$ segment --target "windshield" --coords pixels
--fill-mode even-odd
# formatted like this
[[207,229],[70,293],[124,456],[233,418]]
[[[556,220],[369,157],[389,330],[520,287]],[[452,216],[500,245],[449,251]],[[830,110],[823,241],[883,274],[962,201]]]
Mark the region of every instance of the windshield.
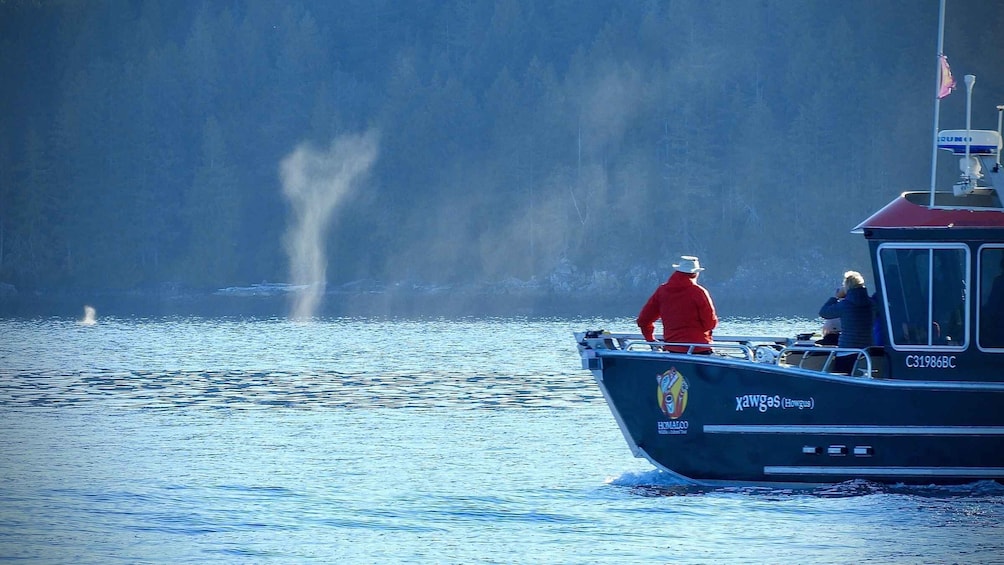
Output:
[[883,244],[879,250],[879,263],[883,300],[882,307],[887,331],[893,346],[914,346],[944,348],[962,348],[966,346],[969,326],[967,302],[969,251],[965,245],[919,244]]

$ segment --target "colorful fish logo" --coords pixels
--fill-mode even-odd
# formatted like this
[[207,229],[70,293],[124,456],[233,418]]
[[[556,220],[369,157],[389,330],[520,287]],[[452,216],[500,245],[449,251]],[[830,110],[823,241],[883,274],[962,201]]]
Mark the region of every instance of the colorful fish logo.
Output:
[[657,375],[658,389],[658,400],[660,408],[665,415],[671,419],[677,419],[682,415],[686,407],[688,396],[689,385],[686,379],[675,368],[672,368],[660,375]]

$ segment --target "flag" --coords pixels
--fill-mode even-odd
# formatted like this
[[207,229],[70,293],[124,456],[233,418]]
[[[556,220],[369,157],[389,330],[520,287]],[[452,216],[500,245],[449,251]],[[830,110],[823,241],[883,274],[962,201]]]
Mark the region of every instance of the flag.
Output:
[[940,55],[940,75],[938,99],[944,98],[952,92],[956,86],[956,82],[952,75],[947,59],[946,55]]

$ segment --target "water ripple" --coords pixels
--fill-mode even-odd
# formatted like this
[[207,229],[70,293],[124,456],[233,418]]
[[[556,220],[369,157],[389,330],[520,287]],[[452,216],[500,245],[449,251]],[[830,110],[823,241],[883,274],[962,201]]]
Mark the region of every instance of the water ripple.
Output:
[[96,372],[20,371],[0,368],[0,407],[55,407],[96,403],[112,407],[159,410],[185,408],[232,409],[240,410],[279,407],[302,409],[327,408],[395,408],[426,409],[437,408],[476,409],[516,407],[546,409],[563,408],[583,403],[602,401],[588,374],[512,375],[501,373],[468,374],[449,372],[417,374],[409,373],[346,374],[337,372],[235,371],[177,371],[173,372],[123,371]]
[[[105,563],[304,562],[387,563],[685,563],[883,563],[1000,562],[1004,493],[997,483],[923,488],[855,482],[818,489],[704,488],[678,483],[632,456],[588,372],[581,370],[570,333],[586,328],[631,329],[634,320],[503,320],[419,321],[342,319],[297,325],[284,320],[99,320],[92,327],[56,319],[0,322],[0,561]],[[721,332],[787,334],[802,324],[734,320]]]
[[[341,318],[304,324],[280,319],[256,320],[209,320],[188,318],[153,320],[103,319],[91,327],[60,319],[0,321],[0,407],[61,407],[79,405],[166,410],[189,408],[242,410],[283,408],[304,409],[353,407],[425,409],[449,407],[458,409],[561,408],[601,399],[587,372],[581,371],[571,334],[577,327],[597,325],[595,321],[515,320],[378,320]],[[505,326],[509,339],[499,340],[498,328]]]

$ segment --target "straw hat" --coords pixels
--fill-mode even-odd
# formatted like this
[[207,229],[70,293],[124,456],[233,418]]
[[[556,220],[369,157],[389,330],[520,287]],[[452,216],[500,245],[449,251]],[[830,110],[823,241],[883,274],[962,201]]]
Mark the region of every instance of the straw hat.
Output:
[[700,267],[699,260],[696,256],[681,256],[679,262],[673,265],[673,268],[677,271],[691,274],[700,272],[704,270],[704,268]]

